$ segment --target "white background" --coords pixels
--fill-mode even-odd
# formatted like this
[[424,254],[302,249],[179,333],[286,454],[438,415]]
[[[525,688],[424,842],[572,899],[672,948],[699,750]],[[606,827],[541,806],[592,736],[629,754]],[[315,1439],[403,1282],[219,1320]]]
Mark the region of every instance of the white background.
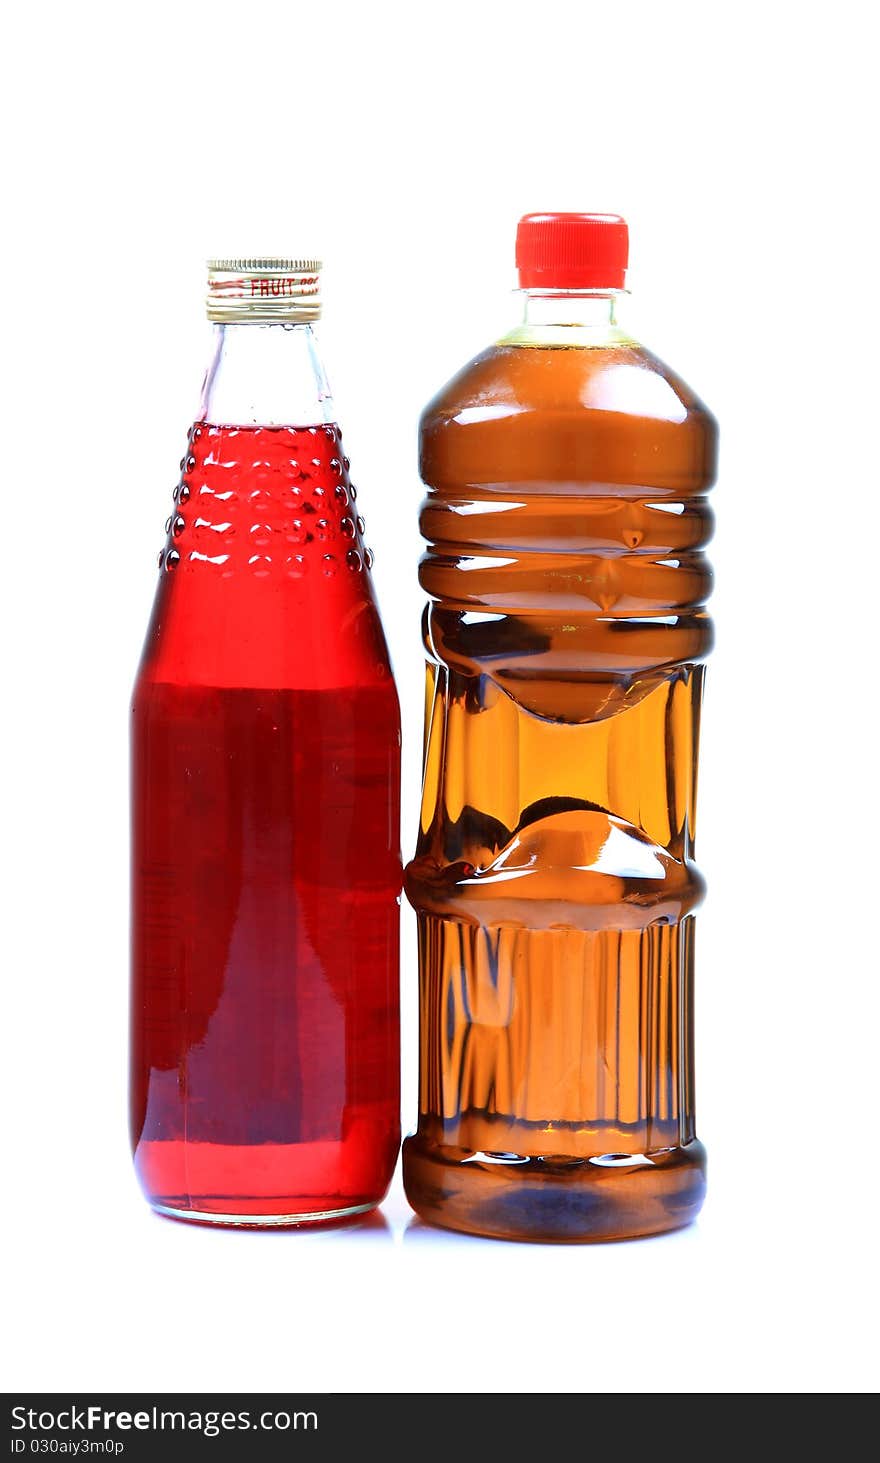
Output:
[[[865,5],[624,3],[262,4],[81,4],[21,7],[6,23],[7,217],[2,288],[4,516],[4,972],[8,1015],[4,1045],[7,1387],[48,1389],[264,1389],[619,1392],[856,1391],[871,1389],[877,1210],[876,818],[877,238],[871,215],[875,75]],[[696,1227],[662,1239],[602,1247],[525,1246],[458,1238],[415,1224],[396,1180],[381,1223],[356,1233],[215,1233],[155,1219],[143,1204],[130,1171],[125,1126],[127,938],[127,702],[152,597],[157,548],[206,359],[203,259],[217,253],[317,252],[326,260],[323,344],[369,529],[405,716],[404,851],[412,853],[419,777],[421,700],[415,435],[419,409],[453,371],[516,318],[512,234],[524,210],[620,210],[631,223],[633,328],[699,390],[723,426],[716,543],[718,648],[709,669],[698,851],[710,884],[698,939],[698,1116],[710,1157],[710,1197]],[[414,930],[404,915],[405,1129],[415,1119]]]

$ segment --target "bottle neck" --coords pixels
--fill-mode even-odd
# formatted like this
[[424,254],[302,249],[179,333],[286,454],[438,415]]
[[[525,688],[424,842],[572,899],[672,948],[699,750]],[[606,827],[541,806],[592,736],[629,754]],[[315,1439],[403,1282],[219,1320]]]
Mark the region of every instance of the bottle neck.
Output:
[[311,324],[283,322],[214,323],[212,356],[203,385],[198,419],[221,426],[304,426],[331,423],[335,420],[334,403]]
[[611,290],[604,291],[527,289],[520,291],[524,306],[522,322],[504,337],[500,343],[506,345],[533,345],[600,346],[619,343],[631,339],[618,323],[617,310],[623,291]]

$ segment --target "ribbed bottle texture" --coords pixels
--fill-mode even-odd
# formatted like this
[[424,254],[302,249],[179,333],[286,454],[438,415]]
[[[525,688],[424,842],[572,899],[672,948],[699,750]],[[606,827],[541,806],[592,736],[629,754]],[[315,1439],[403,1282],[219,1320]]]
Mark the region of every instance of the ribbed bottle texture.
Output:
[[407,892],[419,915],[421,988],[420,1124],[404,1153],[408,1197],[427,1219],[487,1234],[558,1239],[618,1237],[670,1228],[691,1218],[702,1202],[704,1157],[695,1135],[693,1059],[693,915],[704,886],[694,863],[696,763],[703,668],[712,633],[705,607],[712,575],[703,551],[713,526],[705,494],[714,477],[715,425],[685,385],[634,343],[617,340],[595,350],[499,344],[479,357],[430,404],[422,420],[422,474],[428,488],[420,522],[428,547],[421,567],[428,662],[424,791],[417,853],[407,872]]

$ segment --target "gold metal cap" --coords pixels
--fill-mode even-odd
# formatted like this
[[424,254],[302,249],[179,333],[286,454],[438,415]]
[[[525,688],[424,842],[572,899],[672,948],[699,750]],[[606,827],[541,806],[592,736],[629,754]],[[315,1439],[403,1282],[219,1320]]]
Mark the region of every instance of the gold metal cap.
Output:
[[317,320],[322,312],[319,291],[320,260],[271,258],[216,259],[208,261],[207,315],[210,321],[225,323],[250,321],[307,323]]

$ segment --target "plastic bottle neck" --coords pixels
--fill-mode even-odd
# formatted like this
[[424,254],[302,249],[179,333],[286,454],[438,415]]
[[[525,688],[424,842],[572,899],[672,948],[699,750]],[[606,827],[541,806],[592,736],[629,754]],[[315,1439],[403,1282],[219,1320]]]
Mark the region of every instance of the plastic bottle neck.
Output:
[[200,420],[227,426],[265,425],[300,426],[331,423],[336,419],[332,395],[318,349],[313,327],[307,323],[214,323],[212,356],[204,379],[199,414]]
[[563,290],[529,289],[520,291],[524,308],[522,322],[503,338],[501,344],[532,345],[601,346],[631,339],[617,321],[617,306],[624,291],[612,290],[567,291]]

